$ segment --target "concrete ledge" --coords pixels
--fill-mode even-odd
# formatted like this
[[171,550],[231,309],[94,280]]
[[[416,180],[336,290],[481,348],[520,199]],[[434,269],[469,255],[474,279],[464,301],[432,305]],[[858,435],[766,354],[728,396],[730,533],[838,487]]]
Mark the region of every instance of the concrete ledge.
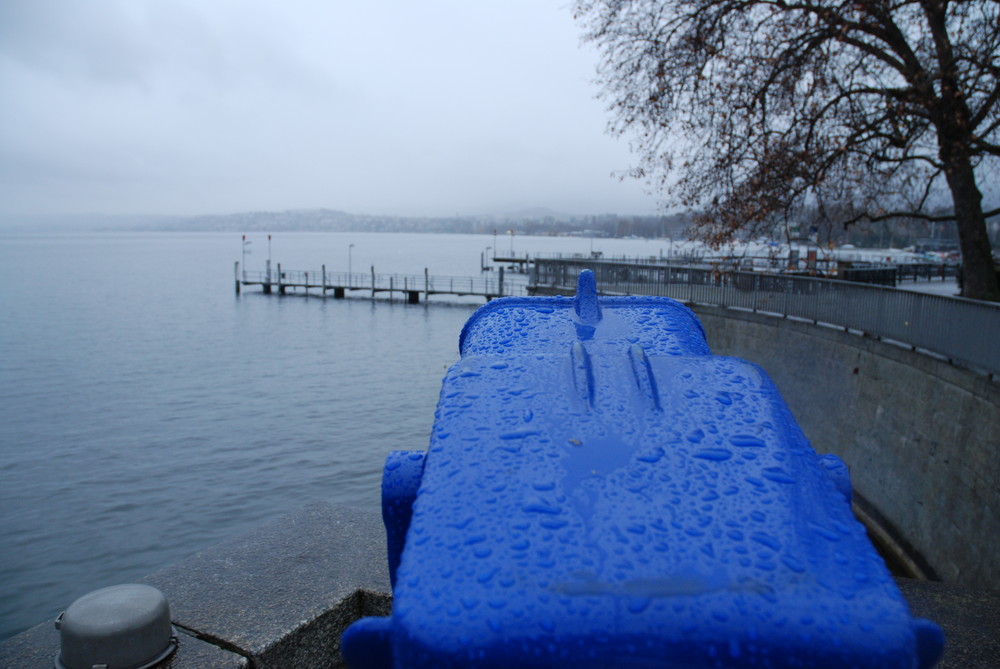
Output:
[[[199,553],[142,581],[162,589],[170,603],[175,625],[182,626],[180,649],[162,669],[300,669],[343,667],[338,644],[344,628],[359,617],[388,614],[391,608],[383,526],[379,514],[314,502],[257,530]],[[932,619],[944,628],[947,641],[941,669],[985,669],[995,667],[1000,648],[1000,592],[900,579],[899,584],[915,615]],[[51,620],[0,644],[0,669],[51,669],[60,644]]]
[[[60,648],[59,636],[53,621],[47,621],[0,644],[0,669],[52,669]],[[156,669],[246,669],[252,666],[247,658],[196,638],[178,628],[179,644],[178,649],[167,662]]]
[[[379,514],[316,502],[302,508],[267,525],[199,553],[175,565],[144,578],[141,582],[157,587],[167,596],[174,624],[182,634],[181,646],[168,665],[169,669],[235,668],[239,667],[297,669],[340,667],[339,642],[343,630],[353,621],[365,615],[387,615],[391,608],[391,589],[388,575],[384,528]],[[51,620],[0,644],[0,667],[14,669],[51,669],[60,646],[57,633]]]
[[331,666],[331,658],[338,657],[340,633],[359,616],[388,612],[391,590],[386,561],[384,529],[379,514],[315,502],[253,532],[207,550],[141,580],[162,590],[170,603],[174,622],[206,641],[252,659],[254,667],[293,667],[305,669]]

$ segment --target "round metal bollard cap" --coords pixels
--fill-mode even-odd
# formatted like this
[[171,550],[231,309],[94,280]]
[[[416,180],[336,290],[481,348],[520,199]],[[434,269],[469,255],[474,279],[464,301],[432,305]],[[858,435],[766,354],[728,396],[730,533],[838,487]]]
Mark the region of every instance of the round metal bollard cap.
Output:
[[55,662],[55,669],[146,669],[164,660],[177,648],[178,640],[171,624],[168,603],[160,591],[150,586],[134,584],[107,587],[94,591],[75,600],[56,621],[56,626],[60,631],[60,653]]

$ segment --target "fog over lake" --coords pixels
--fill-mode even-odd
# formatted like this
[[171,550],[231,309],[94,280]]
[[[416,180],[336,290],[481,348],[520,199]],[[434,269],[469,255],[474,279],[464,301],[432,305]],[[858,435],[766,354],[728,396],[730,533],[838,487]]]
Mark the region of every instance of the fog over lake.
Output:
[[[234,296],[233,264],[242,258],[241,235],[217,233],[15,233],[0,231],[0,265],[15,282],[0,296],[0,349],[0,537],[0,639],[54,616],[80,595],[106,585],[128,582],[314,500],[378,509],[382,463],[390,450],[426,448],[441,382],[447,367],[457,361],[460,329],[482,298],[458,303],[442,297],[415,306],[381,299],[263,295],[258,287]],[[481,251],[496,243],[491,235],[435,235],[354,233],[290,233],[273,235],[272,254],[286,269],[345,271],[350,253],[355,270],[391,273],[478,276]],[[655,255],[667,246],[660,241],[534,237],[499,238],[500,247],[518,253],[588,252],[591,246],[610,255]],[[247,268],[261,271],[267,258],[267,235],[248,235]]]

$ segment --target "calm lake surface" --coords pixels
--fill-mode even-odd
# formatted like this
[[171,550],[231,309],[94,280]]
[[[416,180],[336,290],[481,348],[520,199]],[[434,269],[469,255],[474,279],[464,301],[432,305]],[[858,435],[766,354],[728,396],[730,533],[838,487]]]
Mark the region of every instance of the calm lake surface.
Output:
[[[126,232],[37,234],[0,231],[0,266],[4,280],[0,309],[0,640],[54,617],[76,598],[98,587],[129,582],[316,499],[363,508],[378,508],[382,462],[389,450],[426,448],[442,376],[456,359],[460,328],[481,301],[438,298],[417,306],[354,295],[346,299],[264,295],[257,288],[234,296],[234,262],[243,257],[239,234]],[[273,235],[270,258],[291,270],[347,271],[349,256],[353,271],[413,274],[480,276],[480,253],[490,246],[517,253],[588,253],[592,248],[608,255],[655,255],[667,251],[667,241],[360,233],[283,233]],[[263,270],[268,251],[267,234],[252,234],[247,270]]]

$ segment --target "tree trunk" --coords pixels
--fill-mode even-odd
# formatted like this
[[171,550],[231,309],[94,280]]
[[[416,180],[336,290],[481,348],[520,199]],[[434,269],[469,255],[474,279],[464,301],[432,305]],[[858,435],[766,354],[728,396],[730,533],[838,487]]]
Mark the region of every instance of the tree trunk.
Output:
[[982,197],[976,183],[975,173],[970,160],[965,156],[952,156],[946,163],[945,175],[952,195],[955,219],[962,253],[962,296],[979,300],[1000,301],[1000,289],[991,253],[991,248],[981,202]]

